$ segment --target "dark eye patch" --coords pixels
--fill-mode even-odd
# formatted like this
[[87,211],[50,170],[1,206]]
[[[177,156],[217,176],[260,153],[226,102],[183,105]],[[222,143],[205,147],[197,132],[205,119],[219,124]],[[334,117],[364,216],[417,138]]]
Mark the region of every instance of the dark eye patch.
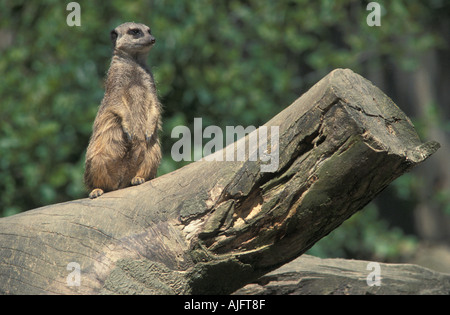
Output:
[[133,35],[137,35],[141,34],[141,31],[139,29],[132,29],[128,30],[127,34],[131,35],[135,36]]

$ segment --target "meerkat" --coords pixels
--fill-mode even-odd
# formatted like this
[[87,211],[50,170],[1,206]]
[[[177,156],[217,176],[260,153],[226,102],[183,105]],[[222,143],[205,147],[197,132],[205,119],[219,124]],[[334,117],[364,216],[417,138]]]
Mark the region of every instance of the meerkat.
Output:
[[105,93],[94,122],[92,135],[86,153],[84,180],[87,188],[91,191],[89,195],[91,199],[101,196],[105,192],[112,191],[134,185],[138,185],[154,178],[162,156],[158,134],[161,127],[161,105],[157,97],[156,89],[152,73],[147,66],[146,60],[149,52],[155,42],[149,27],[143,24],[129,22],[121,25],[111,31],[111,38],[114,49],[112,60],[105,82]]

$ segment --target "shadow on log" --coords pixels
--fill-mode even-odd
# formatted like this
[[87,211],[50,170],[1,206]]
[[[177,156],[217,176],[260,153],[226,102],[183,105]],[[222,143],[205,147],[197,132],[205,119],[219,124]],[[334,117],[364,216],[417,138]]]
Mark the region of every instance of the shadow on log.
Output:
[[[349,70],[337,69],[325,77],[291,105],[268,122],[266,126],[279,126],[279,141],[270,142],[270,151],[279,153],[279,167],[273,172],[261,172],[265,161],[199,161],[139,186],[112,192],[94,200],[84,199],[40,208],[0,220],[0,293],[23,294],[228,294],[266,273],[296,258],[370,201],[393,180],[430,156],[440,146],[435,142],[421,143],[409,119],[389,98],[367,80]],[[259,149],[248,137],[240,139],[249,145],[248,157]],[[214,155],[218,157],[234,148],[233,144]]]

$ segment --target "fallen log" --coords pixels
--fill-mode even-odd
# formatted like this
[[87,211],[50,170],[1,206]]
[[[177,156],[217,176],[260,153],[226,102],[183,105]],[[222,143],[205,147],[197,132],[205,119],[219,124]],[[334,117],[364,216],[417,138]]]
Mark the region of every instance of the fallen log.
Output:
[[[199,161],[138,186],[108,193],[94,200],[84,199],[48,206],[0,219],[0,293],[7,294],[229,294],[262,275],[296,258],[370,201],[392,181],[426,159],[438,149],[439,144],[433,141],[422,144],[407,116],[384,94],[367,80],[349,70],[337,69],[325,77],[291,105],[267,123],[266,127],[276,126],[279,138],[269,143],[249,141],[251,134],[214,155],[219,159],[245,142],[249,147],[244,161]],[[267,154],[277,152],[277,168],[272,172],[262,171],[267,161],[251,159],[255,152],[262,152],[258,146],[267,146]]]
[[272,272],[265,275],[253,283],[248,284],[233,294],[240,295],[399,295],[448,295],[450,291],[450,275],[431,270],[417,265],[409,264],[396,264],[380,263],[376,265],[371,261],[336,259],[321,259],[307,254],[302,256]]

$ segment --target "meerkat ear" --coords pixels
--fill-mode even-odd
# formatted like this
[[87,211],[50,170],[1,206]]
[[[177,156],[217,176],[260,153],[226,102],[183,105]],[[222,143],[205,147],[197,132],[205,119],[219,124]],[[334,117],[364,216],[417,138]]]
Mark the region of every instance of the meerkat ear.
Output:
[[115,29],[111,31],[110,34],[112,43],[115,48],[115,46],[118,35],[117,31]]

